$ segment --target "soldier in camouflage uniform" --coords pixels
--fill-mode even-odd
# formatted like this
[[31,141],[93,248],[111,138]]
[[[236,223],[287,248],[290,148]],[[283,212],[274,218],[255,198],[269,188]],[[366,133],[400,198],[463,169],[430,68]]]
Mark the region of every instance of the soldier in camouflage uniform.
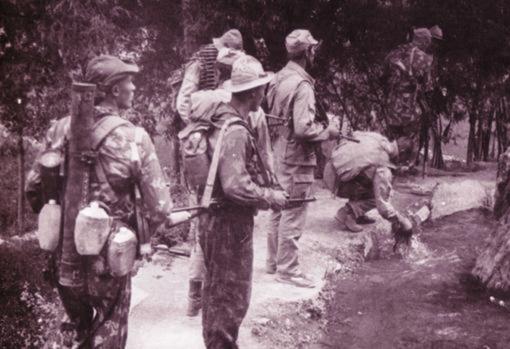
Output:
[[387,87],[387,117],[385,130],[385,134],[391,140],[404,136],[414,139],[418,139],[418,135],[420,128],[420,118],[423,112],[419,100],[424,92],[430,91],[432,86],[431,77],[431,69],[433,60],[433,56],[427,53],[432,41],[432,35],[428,29],[424,28],[414,29],[412,42],[407,44],[402,45],[389,53],[385,60],[385,64]]
[[[201,48],[190,60],[185,69],[182,84],[177,96],[176,107],[181,119],[187,124],[194,121],[200,112],[195,109],[193,114],[192,95],[201,91],[211,91],[216,89],[228,78],[233,61],[242,53],[243,41],[241,33],[236,29],[231,29],[223,34],[220,38],[214,38],[212,43]],[[192,247],[190,253],[189,285],[187,315],[192,316],[198,315],[201,305],[201,298],[204,269],[203,254],[197,241],[197,219],[191,221],[190,234]],[[197,194],[194,188],[187,188],[190,192],[190,203],[194,205],[198,204]]]
[[[107,183],[101,182],[96,174],[92,171],[90,192],[91,200],[100,201],[108,206],[111,216],[118,217],[118,223],[128,226],[131,230],[136,231],[133,195],[134,185],[138,185],[143,197],[144,212],[149,220],[149,227],[152,233],[162,222],[176,222],[181,219],[182,215],[171,214],[172,203],[163,173],[151,139],[144,129],[137,127],[126,121],[108,134],[99,147],[96,166],[102,166]],[[105,247],[98,256],[82,257],[85,271],[85,288],[80,290],[57,285],[60,296],[70,322],[62,325],[65,329],[72,330],[73,347],[84,348],[124,348],[127,340],[128,319],[131,291],[131,274],[121,277],[112,277],[108,270]],[[120,110],[131,107],[135,87],[132,82],[132,76],[138,72],[138,66],[131,64],[127,64],[115,57],[104,55],[92,59],[87,66],[86,81],[97,84],[99,94],[95,108],[95,122],[109,115],[118,115]],[[47,133],[44,144],[44,150],[55,150],[65,156],[65,140],[69,136],[70,116],[55,121]],[[26,194],[35,212],[39,212],[43,204],[41,197],[41,166],[37,159],[27,177]],[[60,246],[56,250],[57,270],[62,251]],[[149,241],[139,241],[141,245]],[[189,212],[183,216],[189,217]]]
[[[290,33],[286,38],[285,45],[290,59],[286,66],[276,74],[268,89],[267,99],[270,113],[287,121],[287,126],[282,134],[278,135],[275,145],[275,168],[278,181],[281,186],[292,195],[296,196],[309,195],[314,178],[314,170],[317,165],[315,150],[317,145],[326,140],[338,137],[339,133],[338,125],[331,123],[328,127],[316,119],[316,105],[314,87],[314,80],[307,71],[311,68],[314,62],[315,52],[318,43],[308,30],[297,29]],[[300,268],[298,257],[298,245],[306,219],[307,204],[303,203],[280,211],[272,212],[267,242],[268,246],[268,255],[266,265],[266,271],[272,274],[277,273],[276,280],[300,287],[314,287],[313,281],[306,276]]]
[[220,152],[214,197],[222,203],[217,207],[208,209],[200,218],[199,235],[205,259],[206,273],[203,295],[203,313],[202,317],[204,341],[207,349],[225,349],[238,347],[236,343],[240,325],[248,309],[251,291],[253,260],[253,238],[254,216],[259,208],[266,209],[270,207],[279,209],[286,204],[285,192],[269,189],[268,176],[262,162],[258,160],[256,144],[252,129],[248,124],[248,113],[258,110],[264,96],[264,88],[273,76],[264,72],[260,63],[252,56],[244,56],[234,62],[231,80],[224,83],[224,88],[232,94],[231,102],[220,104],[211,119],[211,123],[215,126],[209,138],[211,158],[219,136],[219,129],[226,121],[234,118],[241,122],[227,128]]

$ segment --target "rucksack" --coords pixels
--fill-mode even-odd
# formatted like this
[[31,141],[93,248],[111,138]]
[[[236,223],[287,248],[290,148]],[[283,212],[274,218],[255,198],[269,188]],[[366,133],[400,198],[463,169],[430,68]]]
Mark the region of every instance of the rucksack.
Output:
[[[180,145],[184,175],[189,186],[197,193],[201,196],[201,207],[208,208],[212,202],[212,196],[217,173],[221,150],[227,129],[232,126],[239,125],[244,126],[253,137],[253,133],[247,123],[239,117],[235,116],[225,121],[220,129],[212,157],[209,156],[209,138],[212,133],[217,127],[211,121],[200,121],[190,124],[178,134]],[[262,175],[265,185],[270,185],[270,179],[264,166],[260,154],[255,146],[256,155],[262,170]]]

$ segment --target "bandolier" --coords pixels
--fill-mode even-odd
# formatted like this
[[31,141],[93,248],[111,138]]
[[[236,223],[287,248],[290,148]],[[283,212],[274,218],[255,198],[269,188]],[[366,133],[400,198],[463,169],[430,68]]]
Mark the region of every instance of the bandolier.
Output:
[[209,90],[216,89],[219,84],[219,75],[215,66],[218,53],[218,49],[212,44],[208,44],[201,48],[197,53],[195,59],[199,59],[200,67],[199,90]]

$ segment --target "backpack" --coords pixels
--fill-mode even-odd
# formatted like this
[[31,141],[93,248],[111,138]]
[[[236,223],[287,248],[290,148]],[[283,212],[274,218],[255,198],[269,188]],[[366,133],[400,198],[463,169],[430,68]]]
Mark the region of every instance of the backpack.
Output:
[[[253,137],[253,133],[246,122],[237,116],[226,120],[220,129],[218,137],[212,157],[209,156],[209,137],[217,126],[208,121],[200,121],[187,125],[178,135],[180,145],[184,175],[191,189],[200,194],[201,198],[201,207],[208,208],[212,202],[212,196],[220,158],[220,153],[224,140],[227,129],[232,126],[239,125],[244,126]],[[255,145],[256,155],[262,170],[262,175],[265,185],[270,185],[270,179],[264,166],[260,155]]]
[[201,66],[198,90],[211,90],[217,88],[218,82],[215,72],[215,66],[218,50],[211,44],[202,47],[196,52],[183,64],[177,69],[171,72],[167,81],[170,88],[170,98],[171,102],[170,105],[173,113],[177,113],[177,97],[181,88],[185,73],[186,70],[189,65],[198,61]]

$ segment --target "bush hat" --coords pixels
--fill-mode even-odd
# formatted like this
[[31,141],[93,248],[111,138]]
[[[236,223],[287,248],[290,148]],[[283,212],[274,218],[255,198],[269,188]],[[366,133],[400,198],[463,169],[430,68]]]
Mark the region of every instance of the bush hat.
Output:
[[223,86],[225,90],[234,93],[245,91],[267,84],[272,80],[274,73],[270,72],[265,72],[260,62],[252,56],[244,55],[235,61],[232,68],[231,79],[226,81]]

